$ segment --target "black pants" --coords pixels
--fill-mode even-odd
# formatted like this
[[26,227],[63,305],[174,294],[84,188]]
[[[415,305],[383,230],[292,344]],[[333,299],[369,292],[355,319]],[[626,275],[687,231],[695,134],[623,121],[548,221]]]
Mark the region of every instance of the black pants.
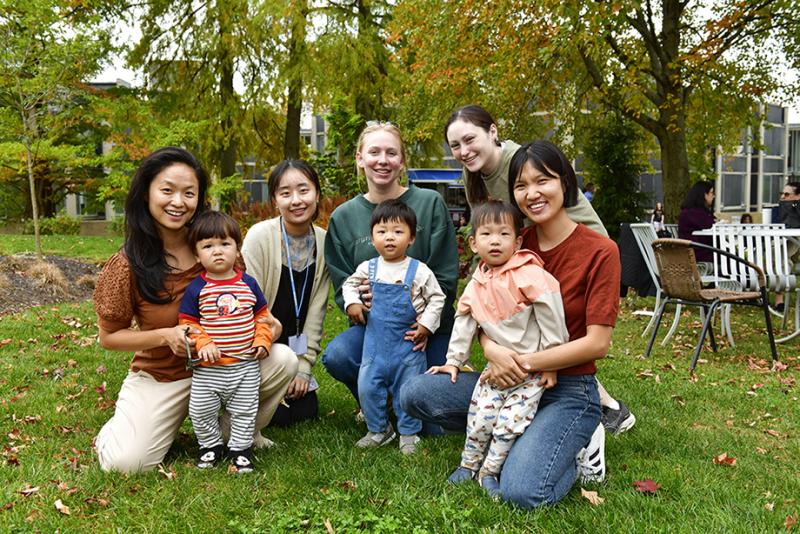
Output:
[[271,421],[268,426],[287,427],[298,422],[306,420],[315,419],[318,415],[318,401],[316,391],[308,392],[303,398],[289,400],[285,399],[288,407],[281,403],[278,407]]

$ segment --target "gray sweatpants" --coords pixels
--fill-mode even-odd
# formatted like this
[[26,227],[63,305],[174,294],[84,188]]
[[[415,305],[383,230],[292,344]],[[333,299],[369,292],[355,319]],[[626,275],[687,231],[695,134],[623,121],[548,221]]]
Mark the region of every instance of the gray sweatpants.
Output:
[[258,360],[248,360],[233,364],[206,367],[200,366],[194,368],[190,392],[189,415],[199,442],[200,448],[211,448],[222,444],[223,440],[218,418],[220,409],[224,405],[231,417],[231,431],[228,445],[228,449],[238,451],[246,449],[252,445],[258,403],[260,376]]

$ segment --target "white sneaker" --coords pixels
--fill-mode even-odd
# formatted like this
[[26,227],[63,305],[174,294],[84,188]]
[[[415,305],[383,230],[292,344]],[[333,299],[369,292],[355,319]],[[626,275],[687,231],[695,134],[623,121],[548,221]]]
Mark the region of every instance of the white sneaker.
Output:
[[415,433],[411,435],[401,435],[399,442],[399,449],[402,454],[406,455],[410,455],[416,453],[416,446],[420,439]]
[[357,441],[356,446],[360,448],[373,448],[382,446],[392,441],[397,436],[390,422],[383,432],[373,432],[369,431],[367,434]]
[[605,430],[602,422],[595,430],[588,445],[580,451],[576,457],[579,476],[582,483],[597,482],[601,482],[605,479],[606,469],[604,453],[605,437]]

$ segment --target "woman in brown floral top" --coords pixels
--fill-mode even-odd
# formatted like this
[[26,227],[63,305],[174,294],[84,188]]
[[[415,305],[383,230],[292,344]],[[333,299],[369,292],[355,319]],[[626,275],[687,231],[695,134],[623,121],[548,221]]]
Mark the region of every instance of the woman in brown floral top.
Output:
[[[94,296],[101,345],[107,349],[134,352],[133,361],[120,389],[114,415],[101,429],[94,443],[102,470],[132,472],[148,470],[162,462],[188,412],[191,372],[187,367],[185,328],[178,326],[178,307],[186,286],[199,274],[201,267],[187,241],[187,230],[196,215],[204,210],[207,185],[207,175],[193,154],[180,148],[168,147],[155,151],[143,161],[133,177],[125,207],[125,244],[108,262],[99,277]],[[297,358],[287,349],[273,349],[261,363],[260,405],[256,422],[255,448],[268,442],[259,432],[269,421],[297,370]]]

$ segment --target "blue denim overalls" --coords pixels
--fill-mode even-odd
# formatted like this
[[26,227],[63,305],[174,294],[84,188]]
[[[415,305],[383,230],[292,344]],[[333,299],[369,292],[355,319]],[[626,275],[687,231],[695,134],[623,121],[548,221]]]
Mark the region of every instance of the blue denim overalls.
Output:
[[426,365],[426,354],[424,350],[413,352],[413,342],[404,340],[405,334],[416,320],[417,314],[411,302],[411,287],[419,261],[411,258],[403,284],[386,283],[375,281],[378,257],[369,262],[369,278],[372,294],[372,305],[368,318],[358,379],[358,394],[368,430],[372,432],[383,432],[387,427],[387,394],[391,393],[399,431],[402,436],[419,433],[423,425],[420,420],[411,417],[400,407],[399,392],[402,385],[411,378],[424,373]]

